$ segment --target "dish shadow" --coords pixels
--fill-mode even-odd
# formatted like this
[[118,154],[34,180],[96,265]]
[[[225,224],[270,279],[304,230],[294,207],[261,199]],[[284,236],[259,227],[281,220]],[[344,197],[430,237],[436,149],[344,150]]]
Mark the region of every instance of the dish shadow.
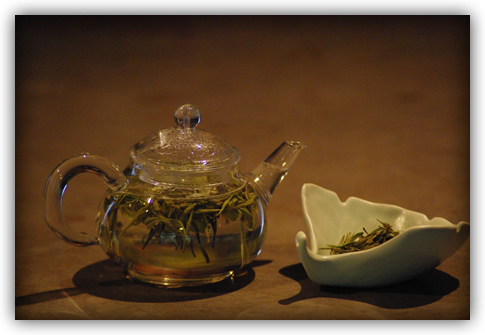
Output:
[[438,301],[444,296],[451,293],[459,287],[459,281],[455,278],[444,272],[434,269],[403,283],[387,287],[373,288],[353,288],[335,287],[319,285],[311,281],[306,272],[301,262],[281,269],[279,273],[298,282],[301,286],[301,291],[296,295],[292,297],[278,301],[281,305],[288,305],[302,300],[321,297],[351,300],[358,301],[389,309],[400,309],[411,308],[426,305]]
[[172,302],[178,302],[203,299],[219,296],[236,291],[250,284],[255,278],[253,267],[261,266],[270,263],[270,260],[256,260],[242,269],[235,275],[216,283],[199,286],[178,288],[162,288],[140,282],[129,277],[123,267],[109,259],[86,266],[75,274],[73,278],[74,287],[16,297],[15,306],[27,305],[70,297],[86,293],[95,296],[107,299],[128,302],[151,302],[155,303]]

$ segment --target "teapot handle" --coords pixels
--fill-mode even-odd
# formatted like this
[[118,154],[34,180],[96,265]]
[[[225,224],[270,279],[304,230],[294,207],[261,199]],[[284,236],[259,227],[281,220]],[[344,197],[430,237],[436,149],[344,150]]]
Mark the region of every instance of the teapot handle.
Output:
[[66,222],[63,212],[62,203],[63,197],[69,182],[72,178],[81,173],[88,172],[93,173],[101,177],[108,186],[112,189],[118,188],[126,182],[126,178],[116,164],[104,157],[88,154],[80,154],[80,155],[67,159],[62,162],[53,170],[46,183],[44,190],[43,202],[44,214],[47,224],[54,233],[54,234],[68,243],[78,246],[86,246],[99,244],[98,237],[85,233],[75,231],[70,224]]

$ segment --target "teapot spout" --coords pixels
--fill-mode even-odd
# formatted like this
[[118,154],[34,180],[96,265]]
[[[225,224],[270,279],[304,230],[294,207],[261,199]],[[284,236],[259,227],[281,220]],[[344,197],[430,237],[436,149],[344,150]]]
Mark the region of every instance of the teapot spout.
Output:
[[270,155],[251,172],[251,180],[256,186],[266,204],[268,204],[269,200],[278,184],[283,180],[292,164],[293,164],[302,149],[306,148],[306,146],[300,142],[296,141],[285,141]]

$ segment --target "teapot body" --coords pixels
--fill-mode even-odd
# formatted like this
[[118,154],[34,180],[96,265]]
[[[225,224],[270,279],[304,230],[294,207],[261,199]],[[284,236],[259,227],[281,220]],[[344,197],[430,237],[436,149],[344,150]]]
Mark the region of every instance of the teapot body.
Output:
[[221,191],[221,185],[210,188],[176,188],[146,183],[136,175],[129,177],[129,182],[117,189],[109,189],[100,207],[97,221],[99,244],[112,259],[125,266],[131,276],[140,280],[154,284],[168,286],[188,286],[216,282],[229,276],[242,267],[248,264],[260,253],[266,232],[265,204],[255,191],[249,180],[239,179],[237,187],[232,187],[229,192]]

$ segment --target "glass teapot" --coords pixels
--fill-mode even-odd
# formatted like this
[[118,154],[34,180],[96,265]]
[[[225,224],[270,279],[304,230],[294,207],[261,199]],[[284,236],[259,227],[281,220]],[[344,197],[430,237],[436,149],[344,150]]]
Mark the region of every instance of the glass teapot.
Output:
[[[68,243],[78,246],[99,245],[115,261],[125,266],[130,276],[147,283],[175,287],[200,285],[219,281],[231,275],[238,269],[248,264],[260,253],[266,232],[266,222],[265,209],[275,188],[285,175],[300,152],[305,146],[299,142],[291,141],[284,142],[249,174],[240,173],[238,167],[239,151],[221,138],[197,127],[200,121],[200,112],[194,105],[183,105],[175,111],[176,126],[155,132],[133,146],[130,151],[130,163],[123,172],[109,159],[89,154],[82,154],[61,162],[48,177],[44,192],[44,213],[48,225],[54,233]],[[86,172],[94,173],[102,178],[109,188],[100,206],[96,220],[97,236],[76,231],[64,218],[62,206],[63,195],[70,180],[77,175]]]

